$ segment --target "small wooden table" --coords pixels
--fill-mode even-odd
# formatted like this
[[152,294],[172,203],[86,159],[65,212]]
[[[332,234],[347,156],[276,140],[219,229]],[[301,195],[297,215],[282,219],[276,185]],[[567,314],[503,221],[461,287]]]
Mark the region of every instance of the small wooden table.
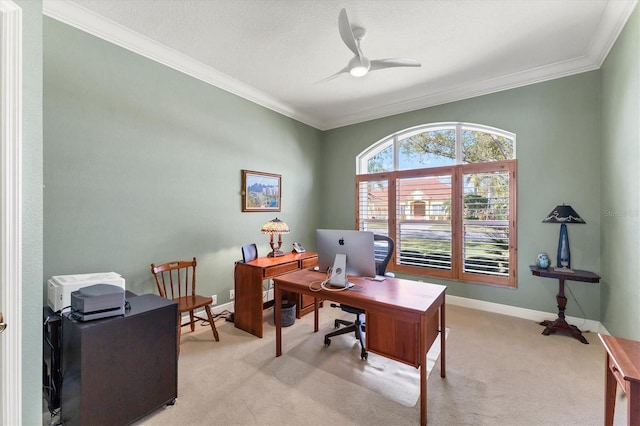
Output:
[[627,425],[640,425],[640,342],[629,340],[608,335],[598,334],[607,352],[605,363],[605,417],[604,422],[605,426],[613,425],[616,395],[616,380],[626,394],[627,400]]
[[568,324],[565,319],[565,312],[567,300],[564,293],[564,280],[598,283],[600,279],[598,275],[592,272],[581,270],[571,270],[574,272],[569,272],[553,269],[555,268],[541,268],[534,265],[530,265],[530,269],[533,275],[548,278],[554,278],[559,280],[559,291],[556,297],[559,311],[558,318],[553,321],[545,320],[539,324],[545,326],[545,330],[541,333],[547,335],[555,333],[558,331],[564,331],[569,333],[575,338],[585,344],[589,343],[576,326]]

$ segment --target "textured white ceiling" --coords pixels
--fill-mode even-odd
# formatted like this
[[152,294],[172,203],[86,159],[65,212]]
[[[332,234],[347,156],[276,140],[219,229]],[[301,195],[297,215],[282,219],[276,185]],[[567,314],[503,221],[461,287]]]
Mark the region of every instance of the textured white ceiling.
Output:
[[[598,68],[601,64],[631,12],[637,0],[250,0],[44,0],[46,14],[160,61],[323,130]],[[422,68],[393,68],[371,72],[361,79],[344,74],[330,81],[320,81],[344,67],[352,55],[340,38],[338,31],[338,13],[344,6],[352,24],[366,28],[367,34],[361,45],[364,54],[371,59],[397,57],[415,59],[422,63]]]

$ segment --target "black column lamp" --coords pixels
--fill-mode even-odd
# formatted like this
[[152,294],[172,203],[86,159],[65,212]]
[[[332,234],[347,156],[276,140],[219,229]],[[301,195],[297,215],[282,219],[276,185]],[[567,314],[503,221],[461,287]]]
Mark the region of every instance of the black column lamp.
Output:
[[570,270],[571,266],[570,259],[570,251],[568,233],[566,225],[568,223],[573,223],[584,224],[586,223],[571,206],[563,204],[556,206],[554,210],[541,222],[546,223],[561,223],[560,227],[559,240],[557,252],[557,267],[563,269]]

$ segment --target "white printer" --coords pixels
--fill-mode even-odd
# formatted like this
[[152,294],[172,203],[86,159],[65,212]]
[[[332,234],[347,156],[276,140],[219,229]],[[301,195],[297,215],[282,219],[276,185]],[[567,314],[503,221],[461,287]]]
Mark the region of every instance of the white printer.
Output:
[[71,305],[71,293],[84,287],[97,284],[111,284],[125,289],[125,280],[121,275],[115,272],[109,272],[105,273],[97,273],[53,276],[48,281],[48,304],[54,312],[61,310]]

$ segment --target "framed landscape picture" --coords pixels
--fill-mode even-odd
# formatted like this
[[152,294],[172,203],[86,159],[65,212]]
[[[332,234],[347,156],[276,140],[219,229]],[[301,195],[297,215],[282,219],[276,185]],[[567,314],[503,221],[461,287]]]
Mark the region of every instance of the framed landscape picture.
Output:
[[242,212],[257,212],[272,211],[279,212],[281,209],[281,175],[247,170],[242,170]]

